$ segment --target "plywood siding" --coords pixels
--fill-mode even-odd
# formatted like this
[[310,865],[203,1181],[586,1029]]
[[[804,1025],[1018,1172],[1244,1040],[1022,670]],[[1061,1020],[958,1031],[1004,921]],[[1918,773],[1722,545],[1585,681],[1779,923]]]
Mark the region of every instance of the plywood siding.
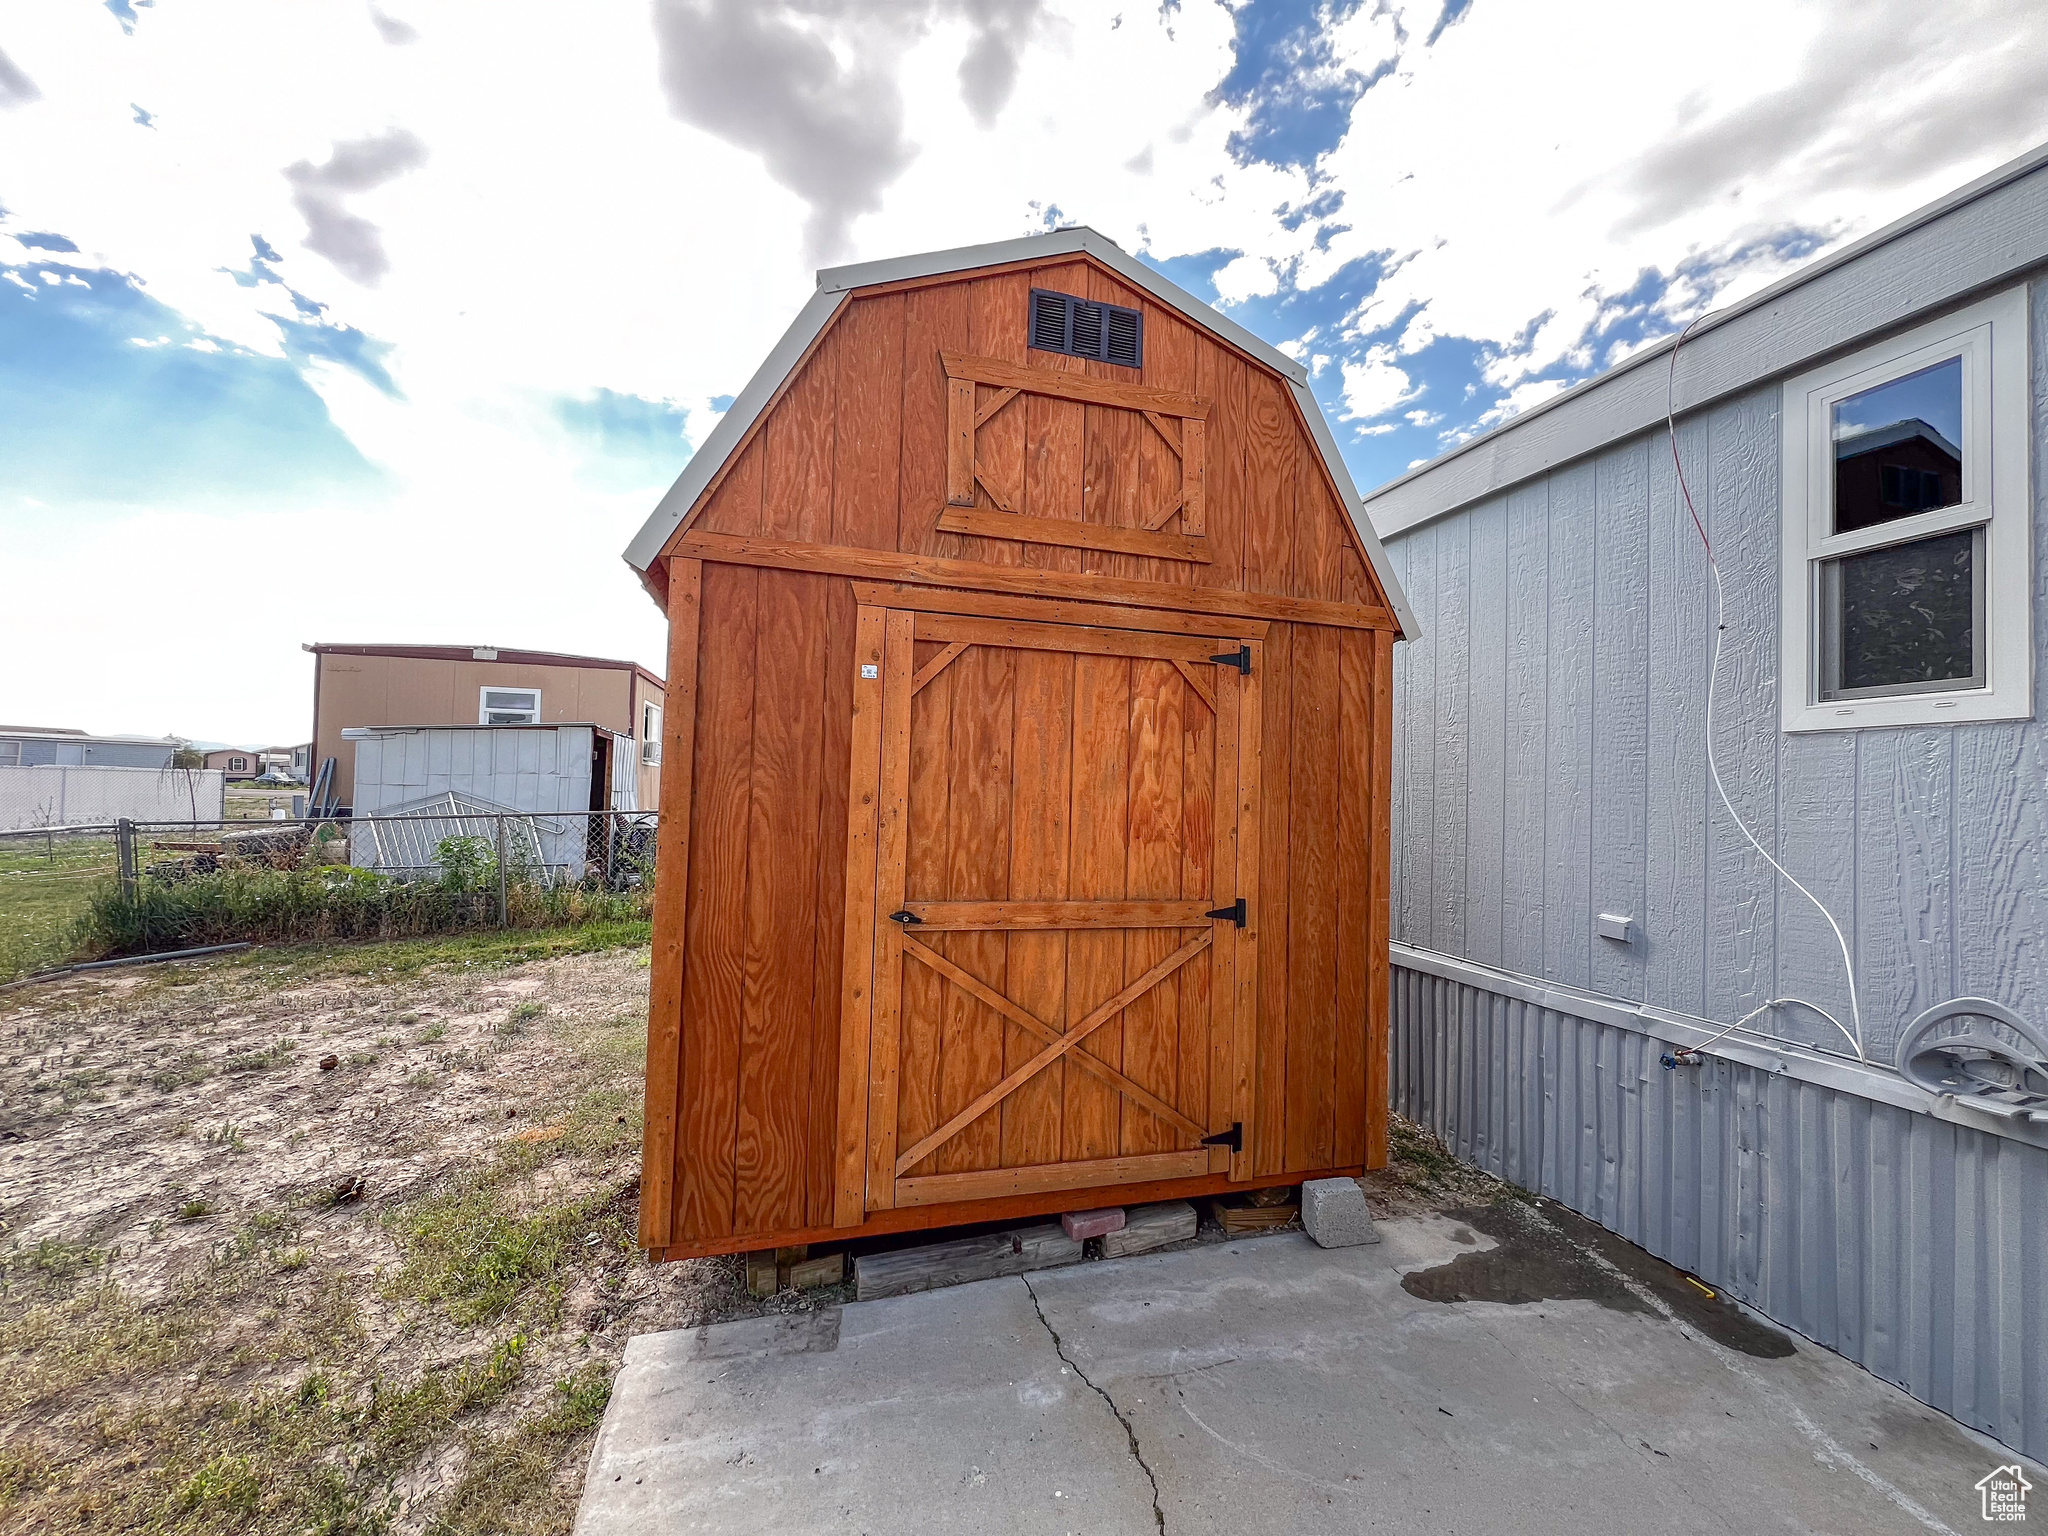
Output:
[[[656,920],[681,929],[659,946],[644,1237],[673,1253],[749,1247],[857,1218],[867,1227],[981,1219],[993,1206],[860,1212],[860,1113],[864,1051],[842,1048],[842,1007],[874,985],[845,936],[857,619],[853,581],[682,544],[693,534],[964,561],[991,573],[1106,577],[1188,590],[1191,604],[1238,592],[1377,611],[1386,603],[1283,379],[1081,257],[1032,268],[968,275],[851,295],[685,523],[667,558],[702,555],[693,641],[671,646],[694,701],[686,772],[665,764],[664,785],[687,797]],[[1255,1010],[1248,1173],[1274,1177],[1383,1164],[1392,634],[1291,619],[1323,610],[1287,609],[1266,626],[1257,675],[1262,727],[1248,746],[1263,787],[1253,864],[1237,887],[1256,912],[1260,963],[1243,977],[1205,955],[1135,1007],[1200,1015],[1186,1000],[1222,984]],[[1068,818],[1065,835],[1023,846],[1000,816],[963,816],[907,849],[909,888],[1123,899],[1206,889],[1236,807],[1210,803],[1218,729],[1171,664],[1092,657],[1020,664],[1010,652],[978,647],[933,677],[918,706],[951,722],[910,752],[908,796],[992,797],[1032,817]],[[945,529],[954,388],[942,353],[1200,398],[1207,416],[1151,419],[1126,406],[976,386],[975,465],[1019,517],[1199,542],[1109,549],[1003,536],[999,517],[969,533]],[[1159,1127],[1090,1074],[1062,1064],[939,1149],[928,1172],[1149,1155],[1167,1145]],[[1177,942],[1164,934],[1052,932],[940,935],[932,946],[1054,1023],[1084,1009],[1073,978],[1104,997],[1142,975]],[[1039,1044],[956,992],[944,1007],[903,1005],[902,1072],[936,1086],[898,1106],[897,1146],[909,1147],[969,1102],[971,1086],[1026,1059]],[[1026,295],[1036,285],[1145,309],[1145,368],[1134,370],[1026,349]],[[1102,1057],[1148,1091],[1193,1094],[1235,1065],[1203,1039],[1111,1022],[1096,1037]],[[1146,756],[1157,776],[1090,787],[1045,742],[1119,731],[1184,747]],[[1209,634],[1169,611],[1150,609],[1160,628]],[[902,988],[939,984],[913,966]],[[972,511],[1001,511],[984,486]],[[873,803],[856,808],[876,838]]]
[[[1847,1018],[1848,994],[1839,951],[1824,919],[1750,850],[1713,792],[1705,760],[1706,696],[1713,631],[1708,577],[1660,428],[1389,541],[1390,553],[1423,629],[1396,667],[1394,939],[1533,976],[1727,1023],[1772,997],[1796,992]],[[1871,1055],[1887,1061],[1904,1022],[1956,994],[1988,995],[2039,1019],[2048,996],[2048,669],[2036,668],[2042,696],[2033,721],[1786,736],[1778,727],[1780,389],[1770,383],[1681,422],[1678,441],[1695,501],[1714,541],[1729,600],[1714,742],[1728,793],[1762,840],[1823,898],[1850,931]],[[2035,433],[2048,432],[2048,285],[2032,295]],[[2037,606],[2048,599],[2048,483],[2036,479]],[[1844,1044],[1825,1022],[1795,1009],[1779,1014],[1781,1031],[1832,1049]],[[1600,910],[1635,916],[1641,935],[1628,947],[1597,938],[1589,923]]]
[[[980,561],[988,564],[1383,605],[1380,593],[1284,380],[1082,256],[1034,268],[963,277],[850,298],[712,487],[687,529]],[[1198,530],[1177,513],[1161,531],[1200,536],[1211,559],[1202,563],[945,531],[936,526],[944,509],[948,391],[941,353],[951,351],[1042,370],[1195,395],[1211,403],[1199,444],[1204,495]],[[1022,394],[992,417],[976,433],[976,458],[1021,515],[1133,530],[1181,484],[1181,462],[1160,431],[1130,409]],[[1140,309],[1145,313],[1144,367],[1134,369],[1026,348],[1027,292],[1041,286]],[[976,509],[997,507],[983,490]]]

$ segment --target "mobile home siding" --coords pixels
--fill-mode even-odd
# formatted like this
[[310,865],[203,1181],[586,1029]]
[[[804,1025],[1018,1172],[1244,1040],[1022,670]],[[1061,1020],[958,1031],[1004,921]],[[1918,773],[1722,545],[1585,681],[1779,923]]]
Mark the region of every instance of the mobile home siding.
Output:
[[[1712,628],[1710,578],[1659,426],[1388,539],[1388,550],[1422,628],[1396,665],[1392,873],[1395,942],[1496,967],[1539,981],[1723,1024],[1788,993],[1850,1016],[1840,954],[1825,920],[1750,850],[1714,795],[1705,753]],[[1966,1420],[2038,1456],[2048,1449],[2048,1295],[2039,1258],[2048,1221],[2048,1151],[1852,1094],[1726,1064],[1666,1073],[1648,1036],[1401,968],[1396,950],[1395,1108],[1442,1129],[1456,1149],[1510,1180],[1545,1191]],[[1765,843],[1841,917],[1855,956],[1869,1059],[1887,1066],[1902,1029],[1920,1010],[1959,995],[1991,996],[2040,1021],[2048,1012],[2048,674],[2037,662],[2032,721],[1792,735],[1779,730],[1780,380],[1771,377],[1678,422],[1686,479],[1723,571],[1728,609],[1713,738],[1729,796]],[[2048,613],[2048,282],[2030,288],[2036,656]],[[1811,1013],[1780,1010],[1778,1032],[1826,1051],[1848,1043]],[[1590,920],[1604,910],[1636,919],[1629,945],[1598,938]]]
[[1658,1038],[1402,965],[1397,950],[1393,973],[1392,1078],[1397,1112],[1437,1132],[1454,1154],[1520,1186],[1554,1198],[1972,1426],[2039,1458],[2048,1448],[2048,1268],[2040,1260],[2048,1222],[2048,1149],[1736,1062],[1715,1059],[1699,1070],[1665,1071]]
[[[1848,1020],[1850,996],[1828,924],[1750,850],[1716,799],[1704,755],[1712,596],[1704,556],[1681,501],[1661,428],[1397,537],[1388,546],[1422,626],[1395,668],[1394,940],[1724,1023],[1777,995],[1800,994]],[[1887,1063],[1905,1022],[1955,995],[1991,996],[2038,1020],[2048,1013],[2048,667],[2037,667],[2035,720],[1787,735],[1778,728],[1780,386],[1775,379],[1679,424],[1687,480],[1722,569],[1728,607],[1713,737],[1728,794],[1763,841],[1842,918],[1856,958],[1869,1056]],[[2048,433],[2048,283],[2031,291],[2036,450]],[[2036,646],[2048,615],[2048,496],[2035,473]],[[1848,1049],[1823,1019],[1782,1010],[1780,1032],[1823,1049]],[[1626,946],[1595,936],[1590,919],[1602,910],[1635,917],[1638,937]]]

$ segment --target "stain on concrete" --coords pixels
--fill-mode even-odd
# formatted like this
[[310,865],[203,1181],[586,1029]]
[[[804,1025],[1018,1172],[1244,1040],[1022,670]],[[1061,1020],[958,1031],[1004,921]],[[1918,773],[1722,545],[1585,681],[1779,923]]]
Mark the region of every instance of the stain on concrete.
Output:
[[789,1313],[703,1326],[696,1330],[688,1358],[695,1360],[728,1360],[770,1355],[831,1352],[839,1348],[841,1309],[835,1306],[808,1312]]
[[[1671,1315],[1724,1346],[1758,1358],[1782,1358],[1797,1352],[1790,1336],[1750,1316],[1695,1279],[1552,1200],[1522,1198],[1446,1213],[1496,1240],[1495,1248],[1462,1254],[1444,1264],[1404,1275],[1402,1289],[1421,1299],[1440,1302],[1486,1301],[1523,1305],[1549,1300],[1588,1300],[1620,1312],[1654,1316]],[[1645,1300],[1637,1288],[1654,1296],[1657,1306]]]

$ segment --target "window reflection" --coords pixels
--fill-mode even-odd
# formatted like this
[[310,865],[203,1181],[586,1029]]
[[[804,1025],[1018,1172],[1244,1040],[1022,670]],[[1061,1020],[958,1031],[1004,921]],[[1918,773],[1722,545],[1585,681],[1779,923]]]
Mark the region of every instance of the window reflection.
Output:
[[1833,406],[1834,482],[1834,533],[1845,533],[1961,503],[1962,359],[1951,359],[1844,399]]
[[1908,691],[1933,687],[1982,684],[1978,637],[1980,606],[1978,531],[1967,529],[1841,558],[1824,567],[1827,621],[1834,632],[1827,637],[1828,682],[1822,697],[1850,697],[1867,690]]

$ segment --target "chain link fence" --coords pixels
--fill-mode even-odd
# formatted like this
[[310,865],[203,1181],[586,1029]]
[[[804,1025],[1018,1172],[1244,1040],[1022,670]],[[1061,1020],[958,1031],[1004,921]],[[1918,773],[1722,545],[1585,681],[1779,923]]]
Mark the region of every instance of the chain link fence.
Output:
[[658,817],[652,812],[515,813],[452,796],[401,815],[354,818],[117,820],[109,824],[0,831],[0,980],[75,960],[217,942],[408,936],[492,926],[520,927],[645,918],[651,905]]

